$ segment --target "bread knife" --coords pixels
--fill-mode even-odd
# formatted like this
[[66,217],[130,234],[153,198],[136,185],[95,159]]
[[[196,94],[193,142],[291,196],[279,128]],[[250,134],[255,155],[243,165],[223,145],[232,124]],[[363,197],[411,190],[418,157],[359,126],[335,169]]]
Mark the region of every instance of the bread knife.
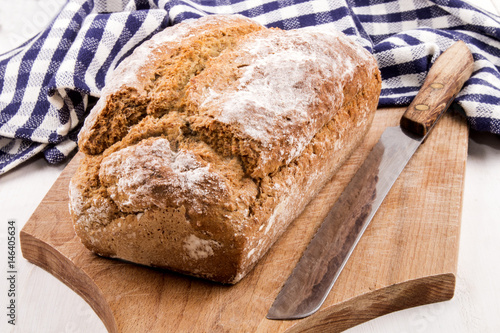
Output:
[[277,296],[267,315],[267,319],[280,320],[289,320],[303,318],[313,314],[321,307],[350,256],[379,207],[396,180],[410,159],[429,134],[435,124],[445,112],[472,73],[473,67],[473,57],[466,44],[459,40],[441,54],[430,69],[420,90],[403,115],[399,126],[387,128],[327,215]]

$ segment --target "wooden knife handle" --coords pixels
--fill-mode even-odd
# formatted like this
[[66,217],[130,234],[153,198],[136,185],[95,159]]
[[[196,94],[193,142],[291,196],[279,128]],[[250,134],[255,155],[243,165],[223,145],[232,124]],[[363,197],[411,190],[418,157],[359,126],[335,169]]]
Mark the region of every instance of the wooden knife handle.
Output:
[[464,84],[469,78],[472,73],[474,60],[470,51],[466,44],[462,41],[458,41],[441,54],[432,66],[426,78],[422,87],[404,114],[400,122],[401,127],[413,133],[424,137],[428,135],[433,126],[440,117],[447,109]]

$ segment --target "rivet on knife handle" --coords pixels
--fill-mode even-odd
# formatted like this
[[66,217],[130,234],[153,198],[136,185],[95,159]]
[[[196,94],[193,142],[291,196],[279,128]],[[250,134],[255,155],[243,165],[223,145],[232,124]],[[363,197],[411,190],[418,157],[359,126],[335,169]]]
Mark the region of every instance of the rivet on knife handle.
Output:
[[400,126],[387,128],[327,215],[276,298],[267,315],[267,319],[300,319],[315,313],[323,303],[370,222],[400,174],[439,118],[447,108],[472,72],[473,58],[464,42],[457,42],[440,56],[433,65],[421,89],[405,114]]
[[427,76],[421,89],[404,114],[401,120],[401,127],[418,135],[425,137],[439,118],[447,109],[449,105],[461,89],[466,80],[470,77],[473,69],[473,58],[468,48],[464,42],[459,41],[454,44],[441,55],[431,68]]

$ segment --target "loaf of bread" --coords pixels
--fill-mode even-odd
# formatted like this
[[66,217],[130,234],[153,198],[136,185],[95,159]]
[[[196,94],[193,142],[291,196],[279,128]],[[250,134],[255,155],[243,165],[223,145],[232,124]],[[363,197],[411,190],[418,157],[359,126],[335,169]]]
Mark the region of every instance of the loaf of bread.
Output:
[[235,283],[245,276],[351,154],[366,134],[377,106],[381,85],[380,74],[374,59],[368,52],[339,32],[312,28],[286,31],[266,28],[243,16],[214,15],[182,23],[166,29],[137,48],[107,79],[101,97],[87,118],[79,137],[79,149],[84,155],[70,185],[70,211],[76,233],[87,248],[100,255],[171,270],[224,283]]

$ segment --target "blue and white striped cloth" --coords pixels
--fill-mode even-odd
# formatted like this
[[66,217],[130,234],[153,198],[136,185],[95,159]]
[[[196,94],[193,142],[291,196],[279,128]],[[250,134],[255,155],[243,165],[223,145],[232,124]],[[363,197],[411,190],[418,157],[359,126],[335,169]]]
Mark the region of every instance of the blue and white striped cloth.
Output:
[[382,71],[383,85],[380,106],[401,106],[409,104],[423,82],[429,67],[439,54],[457,40],[464,40],[473,52],[475,63],[473,75],[457,98],[459,105],[464,109],[469,123],[473,129],[500,134],[500,18],[476,8],[461,0],[212,0],[192,1],[166,0],[69,0],[48,27],[23,45],[0,56],[0,174],[41,152],[50,163],[57,163],[65,159],[76,147],[76,136],[90,105],[98,98],[110,72],[140,44],[162,29],[187,19],[213,14],[228,14],[237,13],[250,17],[267,26],[293,29],[314,25],[324,25],[325,29],[333,27],[351,36],[374,54]]

